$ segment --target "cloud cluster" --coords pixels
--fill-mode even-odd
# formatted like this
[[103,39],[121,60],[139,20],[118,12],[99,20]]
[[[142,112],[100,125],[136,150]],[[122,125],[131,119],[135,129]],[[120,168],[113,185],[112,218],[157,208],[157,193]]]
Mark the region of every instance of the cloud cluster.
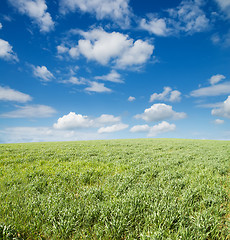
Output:
[[174,35],[181,32],[184,32],[188,34],[193,34],[197,32],[201,32],[206,30],[209,26],[209,21],[204,12],[201,8],[202,6],[202,1],[198,0],[183,0],[178,7],[171,9],[167,10],[169,16],[164,18],[159,18],[156,14],[152,14],[148,15],[148,19],[142,19],[140,22],[140,28],[148,31],[149,32],[158,36],[165,36]]
[[160,94],[154,93],[150,96],[150,98],[149,102],[153,102],[157,100],[164,101],[175,102],[179,102],[181,99],[181,92],[180,92],[176,90],[172,91],[173,90],[169,87],[164,87],[164,91],[161,93]]
[[32,100],[32,97],[29,95],[18,91],[10,88],[8,87],[1,87],[0,85],[0,101],[13,101],[23,103],[27,102]]
[[2,39],[0,39],[0,58],[4,59],[2,60],[11,61],[18,61],[18,58],[16,54],[12,49],[13,47],[9,44],[10,43]]
[[99,128],[97,133],[107,133],[120,131],[125,129],[128,128],[128,124],[123,124],[120,117],[116,117],[112,115],[104,114],[97,118],[89,118],[88,116],[84,116],[80,114],[76,114],[75,112],[71,112],[67,115],[62,116],[64,117],[59,118],[57,122],[52,126],[56,129],[63,130],[72,130],[84,128]]
[[54,75],[46,68],[48,67],[43,66],[39,67],[41,66],[34,67],[36,66],[32,66],[33,70],[34,77],[35,76],[39,78],[43,81],[47,82],[52,80],[54,77]]
[[176,129],[176,125],[174,124],[169,124],[168,122],[164,121],[162,121],[162,122],[156,125],[152,126],[152,127],[146,124],[144,125],[137,125],[131,128],[130,131],[130,132],[134,133],[141,132],[148,132],[148,135],[146,136],[153,137],[159,134],[168,132],[173,131]]
[[175,112],[172,108],[172,106],[161,103],[157,104],[152,105],[150,108],[145,109],[144,113],[136,115],[135,118],[138,119],[142,119],[148,122],[155,122],[164,120],[169,119],[182,119],[186,117],[186,114],[183,112]]
[[60,9],[61,13],[65,14],[68,12],[74,12],[77,10],[79,10],[84,13],[90,13],[95,15],[98,20],[101,20],[105,18],[108,19],[112,20],[117,23],[124,25],[129,25],[129,17],[131,13],[130,12],[129,6],[128,4],[129,0],[71,0],[65,1],[67,0],[61,0],[60,3]]
[[7,0],[22,14],[24,14],[28,16],[32,19],[32,22],[36,24],[40,27],[40,31],[43,32],[47,32],[51,31],[54,27],[54,23],[50,15],[47,11],[47,6],[45,2],[45,0]]
[[87,32],[81,31],[77,32],[85,39],[80,39],[77,45],[72,47],[68,51],[64,45],[58,45],[58,50],[59,54],[68,52],[72,58],[78,58],[80,54],[84,56],[87,60],[96,61],[102,65],[106,65],[111,62],[115,67],[120,68],[124,68],[141,65],[147,62],[150,58],[153,53],[154,47],[153,45],[146,41],[140,40],[140,39],[135,41],[127,35],[117,32],[107,32],[100,28],[96,28]]
[[228,97],[220,107],[218,108],[213,109],[211,112],[212,115],[226,118],[230,118],[230,96],[228,96]]

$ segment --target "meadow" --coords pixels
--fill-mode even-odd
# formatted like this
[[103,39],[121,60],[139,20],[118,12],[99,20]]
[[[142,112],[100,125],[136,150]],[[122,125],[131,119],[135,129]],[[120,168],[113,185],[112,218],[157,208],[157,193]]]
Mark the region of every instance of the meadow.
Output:
[[193,240],[229,239],[229,218],[230,202],[229,195],[230,141],[183,140],[177,139],[134,139],[128,140],[91,141],[46,143],[0,144],[0,239],[148,239]]

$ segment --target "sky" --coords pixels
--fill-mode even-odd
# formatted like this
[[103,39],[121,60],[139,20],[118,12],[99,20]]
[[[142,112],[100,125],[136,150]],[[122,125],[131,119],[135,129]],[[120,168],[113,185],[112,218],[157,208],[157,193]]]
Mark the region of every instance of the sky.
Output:
[[64,141],[133,138],[178,138],[230,140],[230,0],[151,0],[1,0],[0,5],[0,143],[34,142],[47,141]]

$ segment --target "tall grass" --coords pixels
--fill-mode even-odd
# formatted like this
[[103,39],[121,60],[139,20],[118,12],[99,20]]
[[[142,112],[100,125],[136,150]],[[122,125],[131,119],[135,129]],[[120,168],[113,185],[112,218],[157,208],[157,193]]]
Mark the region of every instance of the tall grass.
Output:
[[10,144],[0,145],[0,239],[170,239],[174,240],[182,239],[186,240],[193,239],[228,239],[229,223],[229,188],[230,142],[218,141],[178,140],[156,139],[93,141],[79,142],[40,143],[20,144]]

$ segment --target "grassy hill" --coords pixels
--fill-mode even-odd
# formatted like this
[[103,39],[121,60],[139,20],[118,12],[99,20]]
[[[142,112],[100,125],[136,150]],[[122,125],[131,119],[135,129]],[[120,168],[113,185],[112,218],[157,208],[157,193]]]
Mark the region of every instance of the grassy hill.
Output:
[[219,141],[152,139],[139,139],[137,140],[121,140],[49,143],[9,144],[0,145],[0,239],[171,239],[175,240],[182,239],[227,239],[229,228],[229,195],[230,141]]

